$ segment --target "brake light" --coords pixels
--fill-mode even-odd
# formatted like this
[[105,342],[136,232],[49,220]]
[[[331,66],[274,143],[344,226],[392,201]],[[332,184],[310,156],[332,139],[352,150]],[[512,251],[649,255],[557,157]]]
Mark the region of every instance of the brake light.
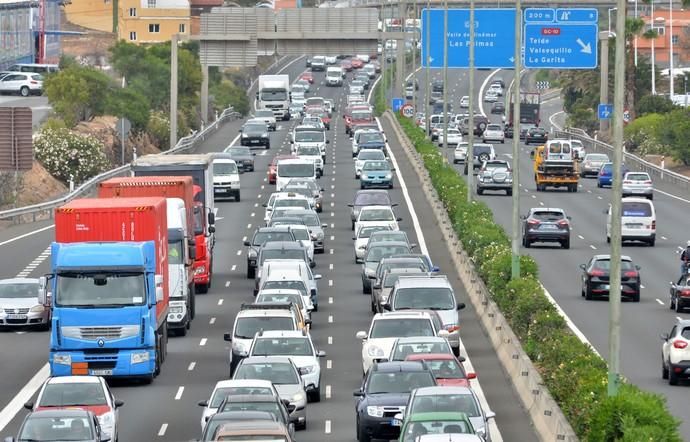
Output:
[[632,181],[628,180],[624,180],[623,183],[626,184],[632,184]]
[[688,345],[689,344],[685,341],[681,340],[675,340],[673,343],[673,347],[679,349],[685,349]]
[[564,226],[562,227],[568,226],[568,221],[566,220],[561,220],[557,223],[560,226]]
[[656,229],[656,222],[657,221],[653,220],[651,225],[651,229]]
[[627,271],[622,274],[626,277],[632,278],[636,278],[637,276],[638,275],[636,271]]
[[678,294],[682,297],[686,297],[690,296],[690,290],[683,290]]
[[598,276],[596,277],[606,276],[606,272],[602,271],[604,270],[596,269],[592,269],[590,273],[590,276]]
[[528,224],[534,226],[538,225],[541,223],[537,220],[531,219],[529,221],[528,219]]

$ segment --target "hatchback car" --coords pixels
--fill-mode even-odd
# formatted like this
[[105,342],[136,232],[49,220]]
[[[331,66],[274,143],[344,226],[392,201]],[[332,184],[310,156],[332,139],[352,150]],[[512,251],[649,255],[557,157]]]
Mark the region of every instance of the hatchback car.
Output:
[[570,223],[570,218],[563,209],[555,208],[540,208],[531,208],[527,215],[522,217],[523,221],[522,243],[524,247],[529,248],[535,242],[556,242],[560,244],[563,249],[570,249],[570,236],[571,232]]
[[[597,176],[597,187],[601,188],[607,186],[612,186],[613,180],[613,163],[604,163],[601,167]],[[625,176],[629,171],[629,170],[625,164],[621,164],[621,176]]]
[[367,225],[379,225],[384,223],[388,223],[392,230],[399,230],[398,222],[402,220],[402,218],[396,216],[393,211],[391,206],[368,205],[368,206],[361,207],[354,226],[355,230]]
[[534,143],[539,144],[545,144],[548,140],[548,132],[544,128],[538,127],[533,127],[528,130],[525,139],[525,145],[534,144]]
[[372,313],[381,313],[385,311],[382,305],[386,304],[395,285],[400,276],[424,276],[430,274],[424,271],[424,266],[420,263],[409,267],[393,267],[384,271],[382,275],[378,276],[372,287],[371,300],[371,309]]
[[363,207],[372,206],[385,206],[394,207],[398,205],[392,203],[387,190],[360,190],[356,192],[352,203],[347,206],[351,208],[351,226],[352,230],[355,230],[355,224]]
[[670,385],[676,385],[681,378],[686,379],[690,378],[690,320],[682,319],[676,322],[669,333],[660,335],[663,341],[662,348],[662,379],[668,379]]
[[505,143],[505,135],[501,125],[497,124],[488,124],[482,135],[483,142],[487,144],[487,141],[497,141],[501,143]]
[[263,227],[256,230],[251,240],[244,241],[244,244],[247,248],[247,278],[254,278],[255,276],[257,265],[257,260],[261,250],[266,244],[272,242],[295,241],[294,235],[288,227],[282,226],[277,227]]
[[631,196],[642,196],[652,200],[654,188],[651,178],[647,172],[627,172],[624,176],[622,186],[622,197]]
[[201,418],[201,424],[202,432],[211,417],[217,413],[219,407],[226,397],[236,395],[269,395],[279,399],[278,392],[270,381],[254,379],[244,379],[240,380],[223,380],[216,383],[208,400],[201,401],[197,404],[204,408]]
[[356,235],[353,237],[354,245],[355,263],[361,263],[365,255],[369,239],[373,233],[380,231],[393,231],[388,223],[382,223],[380,224],[370,225],[364,226],[357,230]]
[[79,409],[50,409],[31,412],[24,418],[16,438],[9,438],[10,441],[65,441],[98,442],[109,440],[108,435],[103,432],[95,415],[90,411]]
[[586,177],[590,175],[598,175],[600,170],[604,164],[611,162],[607,154],[590,153],[585,155],[581,164],[580,169],[580,177]]
[[254,112],[254,118],[262,121],[266,124],[271,131],[275,131],[277,127],[277,122],[272,110],[268,109],[259,109]]
[[[201,438],[195,440],[202,442],[210,442],[216,440],[215,436],[220,427],[226,424],[235,424],[247,421],[268,421],[279,422],[274,414],[265,411],[245,410],[240,410],[236,411],[232,411],[217,413],[211,416],[202,431]],[[289,434],[294,434],[294,424],[287,428]],[[289,422],[288,418],[285,422]]]
[[469,108],[469,96],[462,96],[460,102],[460,107],[465,109]]
[[266,149],[270,149],[270,145],[269,128],[267,124],[258,122],[254,123],[247,122],[240,130],[241,134],[240,140],[242,146],[262,146]]
[[[454,128],[447,128],[447,147],[453,147],[458,145],[462,142],[463,138],[461,133],[458,129]],[[441,147],[444,143],[444,135],[442,129],[439,134],[438,143]]]
[[50,309],[38,303],[39,284],[39,280],[34,278],[13,278],[9,279],[0,280],[0,327],[37,326],[46,329],[50,327]]
[[453,386],[470,387],[469,381],[477,377],[474,372],[466,372],[463,367],[462,363],[466,359],[461,356],[457,358],[451,353],[414,353],[407,356],[405,360],[412,361],[424,361],[428,365],[435,377],[438,385],[447,386]]
[[393,172],[395,171],[386,160],[366,160],[362,166],[360,177],[360,188],[365,189],[373,187],[382,187],[392,189],[394,184]]
[[397,442],[418,442],[420,437],[424,435],[434,434],[438,435],[459,434],[465,434],[472,435],[476,433],[467,415],[463,413],[450,412],[422,412],[409,415],[406,420],[401,422],[400,436]]
[[382,259],[396,255],[410,253],[411,247],[409,243],[405,241],[380,241],[368,246],[363,260],[361,276],[362,280],[362,290],[364,294],[371,294],[373,284],[376,278],[376,271],[379,263]]
[[[587,264],[581,264],[580,267],[583,271],[581,279],[582,283],[581,295],[587,300],[591,300],[595,297],[608,297],[610,289],[610,255],[594,255]],[[641,277],[639,272],[640,267],[634,264],[630,257],[623,255],[621,258],[621,296],[630,299],[635,302],[640,302]]]
[[433,336],[435,337],[410,337],[398,338],[393,345],[388,361],[406,361],[409,355],[424,354],[446,354],[453,355],[452,349],[449,344],[446,338]]
[[266,420],[239,420],[241,421],[228,422],[221,425],[216,429],[213,440],[218,441],[276,441],[280,442],[292,440],[292,435],[287,427],[283,423]]
[[372,160],[385,161],[386,157],[384,151],[380,149],[360,149],[358,154],[355,160],[355,179],[359,179],[360,177],[362,167],[366,161]]
[[255,159],[254,161],[255,154],[250,151],[249,147],[243,146],[229,146],[223,150],[224,152],[230,155],[230,156],[235,162],[237,166],[241,172],[248,171],[254,171],[255,167]]
[[[217,413],[212,416],[204,429],[202,440],[207,441],[212,441],[216,430],[223,424],[222,419],[227,413],[248,412],[261,412],[268,413],[273,416],[274,420],[281,423],[286,426],[291,434],[294,434],[295,424],[291,413],[295,412],[295,406],[291,404],[288,400],[282,399],[271,394],[253,394],[251,395],[230,395],[224,398],[218,408]],[[235,418],[233,422],[238,421]]]
[[505,106],[503,102],[499,101],[493,103],[491,110],[491,114],[496,114],[501,115],[505,113]]

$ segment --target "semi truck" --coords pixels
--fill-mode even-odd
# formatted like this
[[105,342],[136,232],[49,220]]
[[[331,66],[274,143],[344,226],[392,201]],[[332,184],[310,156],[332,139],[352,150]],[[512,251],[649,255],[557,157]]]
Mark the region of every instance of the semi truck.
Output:
[[[513,133],[517,133],[521,136],[523,136],[522,132],[528,130],[529,127],[536,127],[540,125],[540,94],[531,92],[520,92],[520,128],[513,128]],[[511,92],[510,97],[510,101],[508,119],[506,122],[507,126],[512,128],[514,107],[514,96]]]
[[565,187],[570,192],[577,192],[579,178],[578,163],[574,155],[573,148],[569,140],[548,140],[545,145],[536,148],[531,155],[534,159],[534,176],[537,191],[542,191],[549,187]]
[[51,273],[46,277],[41,278],[40,303],[52,309],[49,364],[52,376],[79,375],[95,375],[113,377],[136,377],[150,383],[159,372],[167,353],[168,280],[167,207],[165,198],[159,197],[142,198],[98,198],[73,200],[55,211],[55,241],[51,245]]
[[160,196],[166,198],[167,202],[169,291],[170,305],[168,317],[168,331],[185,336],[195,315],[195,298],[193,264],[196,253],[196,247],[194,235],[194,196],[193,181],[191,177],[175,177],[121,177],[109,179],[99,184],[98,193],[99,198]]
[[191,176],[194,184],[194,210],[196,211],[194,227],[196,250],[194,262],[194,275],[195,293],[206,293],[211,288],[213,273],[213,252],[215,241],[215,215],[212,160],[212,156],[207,154],[161,155],[148,155],[138,158],[133,165],[134,175],[151,177],[166,176]]
[[256,109],[267,109],[272,110],[276,119],[281,118],[285,121],[290,120],[290,114],[289,110],[290,102],[290,82],[289,75],[285,74],[277,75],[260,75],[258,81],[258,90],[256,93]]

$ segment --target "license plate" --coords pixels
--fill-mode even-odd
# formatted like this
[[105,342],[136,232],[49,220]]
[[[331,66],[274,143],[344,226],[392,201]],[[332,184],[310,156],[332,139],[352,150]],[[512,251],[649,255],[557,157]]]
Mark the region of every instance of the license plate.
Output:
[[251,140],[250,142],[254,144],[259,143],[259,140]]
[[603,285],[602,288],[604,290],[610,290],[610,285]]
[[27,315],[17,314],[8,314],[7,317],[7,319],[18,320],[25,320],[27,319]]
[[644,190],[640,189],[634,189],[633,188],[632,193],[644,193]]
[[90,374],[96,376],[110,376],[114,373],[112,369],[92,369],[94,370],[90,370]]
[[400,427],[402,425],[402,421],[398,419],[391,419],[390,424],[392,426],[396,427]]
[[216,193],[225,193],[229,190],[228,189],[222,188],[217,188],[219,189],[215,189]]
[[542,231],[543,230],[556,230],[558,227],[554,225],[549,224],[545,224],[540,227]]
[[642,227],[642,225],[640,224],[626,224],[626,228],[635,229],[641,229]]

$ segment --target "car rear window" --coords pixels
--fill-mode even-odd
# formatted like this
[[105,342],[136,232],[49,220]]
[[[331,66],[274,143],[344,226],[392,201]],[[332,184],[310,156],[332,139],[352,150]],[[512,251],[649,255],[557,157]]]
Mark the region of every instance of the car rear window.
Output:
[[552,211],[541,211],[533,213],[532,217],[538,220],[545,221],[557,221],[566,218],[562,212]]
[[[595,262],[593,267],[599,269],[606,270],[610,270],[610,259],[600,259]],[[633,270],[634,266],[632,262],[627,260],[621,260],[621,270]]]
[[626,180],[639,181],[649,181],[650,179],[649,175],[645,173],[628,173],[625,177]]
[[490,154],[490,146],[474,145],[473,150],[473,154],[476,156],[481,155],[479,154],[485,153]]
[[690,339],[690,328],[687,327],[683,329],[681,333],[681,336],[686,339]]
[[623,202],[622,207],[622,212],[623,216],[630,217],[648,217],[652,216],[652,208],[650,203],[646,202]]

